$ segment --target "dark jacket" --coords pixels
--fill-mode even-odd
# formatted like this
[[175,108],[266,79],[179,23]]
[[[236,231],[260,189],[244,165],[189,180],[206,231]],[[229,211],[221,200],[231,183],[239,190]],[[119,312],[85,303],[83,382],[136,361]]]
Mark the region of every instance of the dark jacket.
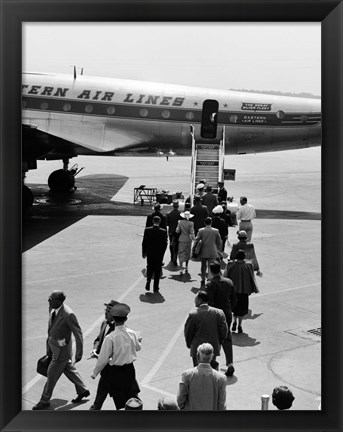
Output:
[[149,260],[162,263],[165,251],[166,250],[168,241],[167,236],[167,231],[164,229],[157,226],[153,226],[145,229],[143,238],[142,247],[142,255]]
[[146,227],[154,226],[153,225],[153,220],[154,216],[159,216],[161,220],[160,224],[160,228],[167,229],[167,219],[165,215],[158,211],[156,211],[151,214],[147,216],[146,223]]
[[236,294],[235,290],[234,285],[231,279],[225,278],[221,275],[211,277],[213,278],[206,284],[206,291],[209,296],[209,305],[222,310],[226,316],[227,322],[231,322],[231,316],[232,310],[236,304]]

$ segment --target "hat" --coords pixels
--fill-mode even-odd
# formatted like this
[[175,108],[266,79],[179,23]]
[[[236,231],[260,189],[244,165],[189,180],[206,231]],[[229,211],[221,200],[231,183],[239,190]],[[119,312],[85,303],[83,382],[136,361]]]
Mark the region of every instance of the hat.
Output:
[[143,410],[143,405],[142,401],[138,398],[134,397],[131,397],[125,404],[125,410]]
[[223,213],[223,207],[221,205],[217,205],[217,206],[213,208],[212,212],[215,214]]
[[154,210],[160,210],[161,206],[160,203],[156,203],[154,206]]
[[173,207],[179,207],[179,201],[178,200],[174,200],[173,203]]
[[247,238],[247,234],[246,231],[242,230],[241,230],[237,232],[238,238]]
[[196,188],[199,190],[203,189],[205,185],[203,183],[199,183]]
[[184,211],[186,212],[183,212],[179,215],[182,215],[180,216],[186,219],[189,219],[195,216],[188,211]]
[[118,303],[112,307],[110,311],[110,314],[113,316],[122,317],[126,317],[130,311],[130,307],[126,304],[122,303]]
[[219,186],[224,185],[224,182],[223,181],[219,181],[218,184]]
[[109,308],[110,308],[115,305],[119,304],[120,303],[114,300],[110,300],[108,303],[104,303],[105,306]]

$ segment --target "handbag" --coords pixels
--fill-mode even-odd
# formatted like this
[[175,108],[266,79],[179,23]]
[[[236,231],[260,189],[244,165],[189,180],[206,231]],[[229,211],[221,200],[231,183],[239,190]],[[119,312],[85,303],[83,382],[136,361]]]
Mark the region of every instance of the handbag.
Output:
[[191,260],[194,261],[201,261],[201,257],[200,259],[199,256],[201,250],[202,244],[202,240],[200,239],[195,241],[192,247],[191,256]]
[[47,377],[47,371],[53,356],[45,355],[44,356],[40,358],[37,362],[37,372],[42,375],[46,377]]

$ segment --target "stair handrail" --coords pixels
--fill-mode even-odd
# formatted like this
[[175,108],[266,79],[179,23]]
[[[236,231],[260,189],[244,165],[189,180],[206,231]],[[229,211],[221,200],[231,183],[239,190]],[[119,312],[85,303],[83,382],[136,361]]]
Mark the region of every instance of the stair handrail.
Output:
[[192,124],[190,127],[191,131],[192,144],[192,148],[191,169],[191,175],[190,184],[191,182],[190,189],[190,202],[191,208],[193,205],[193,201],[195,190],[195,183],[196,163],[196,148],[195,144],[194,127]]
[[219,167],[218,178],[218,182],[222,182],[224,178],[224,174],[225,156],[225,127],[223,124],[222,134],[222,138],[220,142],[219,153]]

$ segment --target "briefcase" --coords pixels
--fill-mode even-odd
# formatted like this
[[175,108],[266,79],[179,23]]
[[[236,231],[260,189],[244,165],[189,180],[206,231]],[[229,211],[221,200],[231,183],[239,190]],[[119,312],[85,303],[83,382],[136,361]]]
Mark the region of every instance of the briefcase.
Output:
[[47,355],[45,355],[39,359],[37,363],[37,372],[42,375],[46,377],[47,377],[47,371],[51,361],[52,357]]

